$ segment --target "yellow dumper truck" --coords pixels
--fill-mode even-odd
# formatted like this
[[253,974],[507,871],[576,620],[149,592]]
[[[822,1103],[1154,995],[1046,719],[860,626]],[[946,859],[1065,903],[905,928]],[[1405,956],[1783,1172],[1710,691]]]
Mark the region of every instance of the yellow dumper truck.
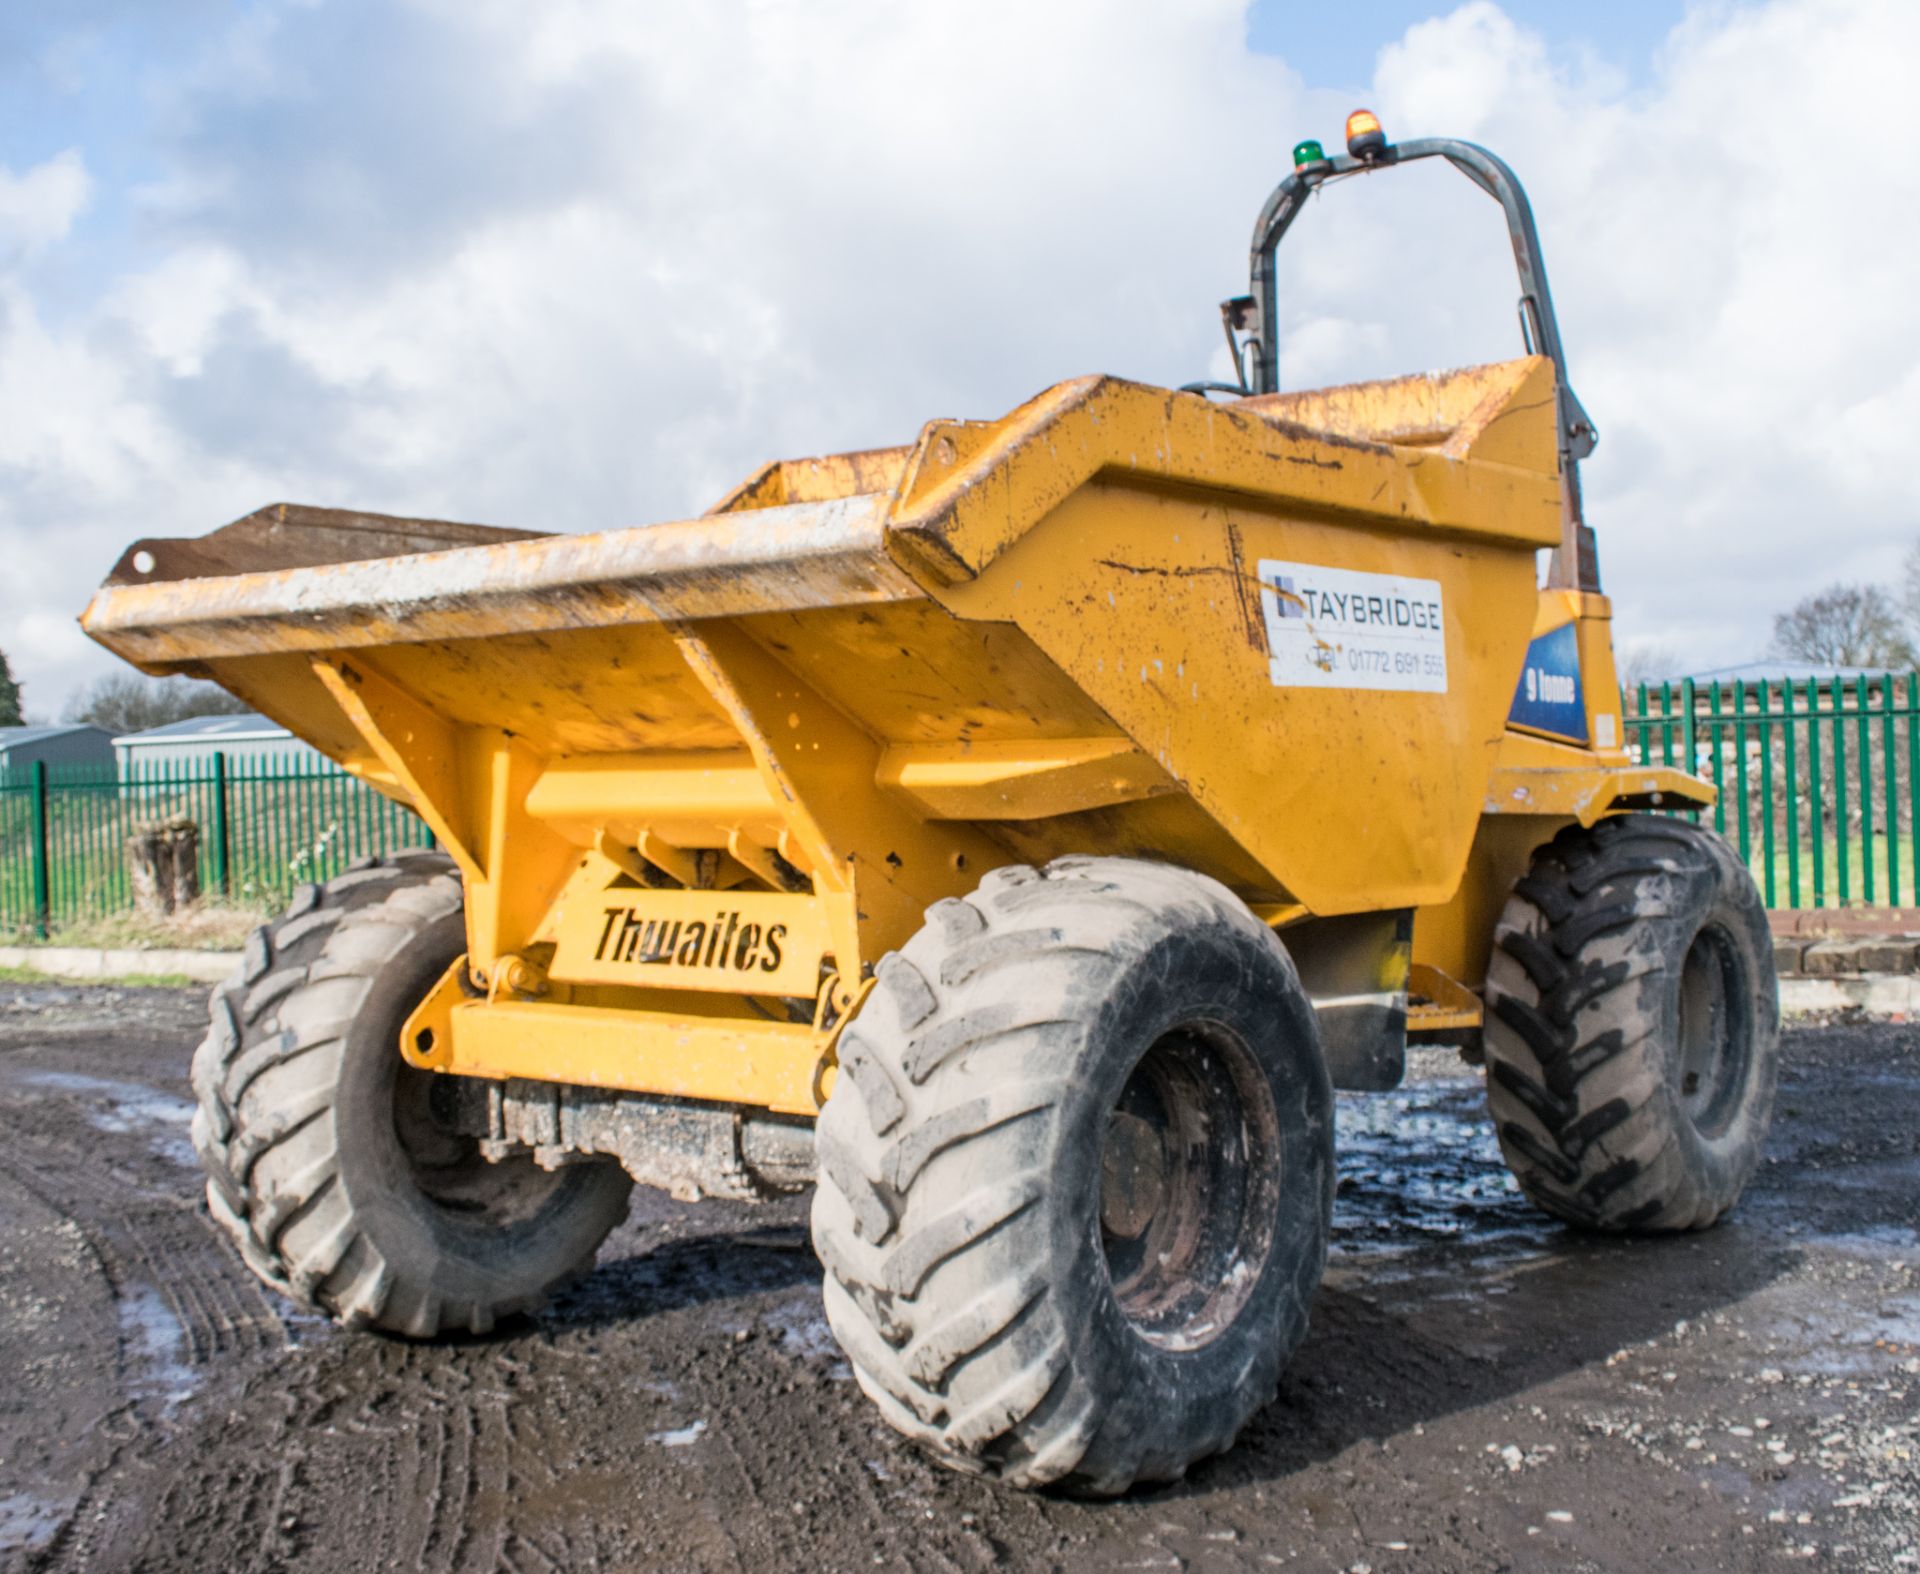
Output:
[[[956,1469],[1098,1494],[1170,1478],[1232,1443],[1301,1339],[1326,1253],[1334,1175],[1332,1090],[1395,1086],[1410,1035],[1451,1039],[1486,1066],[1492,1118],[1520,1186],[1559,1220],[1604,1231],[1697,1229],[1730,1208],[1753,1170],[1772,1106],[1778,1011],[1766,922],[1746,868],[1680,811],[1712,803],[1702,780],[1630,757],[1577,466],[1595,435],[1571,389],[1527,199],[1503,162],[1462,141],[1389,142],[1363,113],[1339,156],[1307,142],[1257,221],[1250,294],[1223,307],[1236,380],[1175,391],[1096,376],[1058,384],[996,421],[935,420],[902,447],[769,464],[699,518],[569,537],[276,505],[199,539],[135,543],[86,610],[87,632],[146,671],[210,677],[421,816],[438,844],[303,888],[216,993],[193,1073],[211,1211],[262,1280],[348,1326],[419,1338],[491,1327],[589,1266],[637,1180],[688,1195],[757,1198],[808,1187],[829,1320],[863,1388],[891,1424]],[[1316,190],[1426,157],[1456,166],[1503,207],[1519,267],[1524,356],[1498,365],[1316,391],[1278,392],[1277,244]]]

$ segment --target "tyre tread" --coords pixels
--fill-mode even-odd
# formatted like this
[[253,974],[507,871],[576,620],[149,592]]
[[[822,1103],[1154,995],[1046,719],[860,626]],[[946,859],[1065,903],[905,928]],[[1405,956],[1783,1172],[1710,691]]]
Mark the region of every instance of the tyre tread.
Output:
[[[1076,1336],[1047,1287],[1037,1236],[1023,1232],[1050,1180],[1035,1162],[1047,1112],[1060,1105],[1085,1029],[1071,1002],[1099,992],[1124,965],[1137,928],[1177,904],[1196,921],[1228,920],[1267,940],[1268,930],[1225,892],[1179,868],[1112,859],[1059,859],[1044,869],[1015,865],[990,872],[968,898],[934,904],[925,929],[876,967],[877,987],[840,1041],[839,1064],[856,1097],[831,1096],[817,1121],[820,1174],[812,1221],[829,1322],[861,1385],[888,1423],[952,1468],[1031,1488],[1061,1482],[1083,1492],[1116,1493],[1143,1479],[1174,1479],[1192,1462],[1192,1441],[1103,1435],[1098,1405],[1066,1379]],[[1272,1398],[1280,1359],[1264,1392],[1246,1392],[1244,1413],[1208,1419],[1201,1452],[1228,1447],[1249,1413]],[[1305,1264],[1298,1299],[1303,1308],[1321,1264]],[[946,1290],[917,1299],[937,1273]],[[958,1184],[963,1195],[939,1194],[941,1184]]]
[[[458,1302],[423,1290],[397,1296],[402,1279],[367,1237],[341,1182],[330,1118],[346,1033],[379,965],[426,928],[460,909],[463,887],[445,855],[417,850],[360,863],[326,883],[301,885],[285,913],[248,936],[238,968],[210,994],[208,1031],[194,1054],[191,1081],[197,1103],[191,1134],[207,1175],[209,1214],[258,1277],[293,1300],[353,1328],[375,1327],[427,1339],[452,1328],[483,1329],[503,1314],[534,1309],[554,1285],[487,1304]],[[592,1251],[568,1275],[591,1265]]]
[[1663,993],[1690,937],[1686,916],[1724,893],[1750,918],[1759,908],[1749,875],[1709,834],[1682,820],[1625,815],[1561,831],[1517,883],[1496,930],[1487,984],[1487,1092],[1497,1134],[1510,1168],[1533,1203],[1568,1222],[1604,1231],[1696,1229],[1712,1223],[1736,1200],[1744,1173],[1710,1192],[1689,1168],[1673,1133],[1671,1104],[1663,1092]]

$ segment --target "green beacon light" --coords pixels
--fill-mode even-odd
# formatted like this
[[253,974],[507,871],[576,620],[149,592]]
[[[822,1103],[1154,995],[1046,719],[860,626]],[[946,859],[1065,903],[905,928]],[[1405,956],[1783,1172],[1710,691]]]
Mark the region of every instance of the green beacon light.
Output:
[[1297,143],[1292,152],[1293,163],[1296,170],[1301,169],[1309,165],[1324,162],[1326,158],[1322,145],[1318,140],[1308,139]]

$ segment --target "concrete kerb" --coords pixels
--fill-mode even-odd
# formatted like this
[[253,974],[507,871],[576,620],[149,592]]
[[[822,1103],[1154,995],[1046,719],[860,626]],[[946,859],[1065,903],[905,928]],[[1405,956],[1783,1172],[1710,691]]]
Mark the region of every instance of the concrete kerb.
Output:
[[215,984],[229,975],[241,961],[240,953],[177,949],[105,949],[41,946],[0,946],[0,968],[25,969],[63,979],[106,982],[121,978],[183,976],[200,983]]
[[1789,1016],[1846,1011],[1899,1021],[1920,1020],[1920,909],[1821,909],[1770,913],[1782,1011]]
[[1868,975],[1817,977],[1782,977],[1778,983],[1782,1014],[1788,1017],[1835,1011],[1856,1011],[1877,1018],[1908,1022],[1920,1017],[1920,976],[1874,974]]
[[[105,982],[128,977],[182,976],[211,985],[225,979],[241,961],[239,953],[189,950],[96,949],[72,947],[0,946],[0,968],[26,969],[64,979]],[[1920,1020],[1920,974],[1874,974],[1780,978],[1781,1011],[1788,1016],[1847,1010],[1896,1019]]]

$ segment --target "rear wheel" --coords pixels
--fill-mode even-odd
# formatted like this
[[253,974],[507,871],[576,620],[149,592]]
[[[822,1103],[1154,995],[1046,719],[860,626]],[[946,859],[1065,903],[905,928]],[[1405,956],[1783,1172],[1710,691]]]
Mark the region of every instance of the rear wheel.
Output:
[[1074,859],[995,872],[970,899],[936,904],[923,931],[878,967],[878,986],[840,1044],[841,1077],[818,1123],[820,1178],[812,1219],[830,1321],[863,1387],[892,1425],[952,1467],[1029,1487],[1052,1483],[1100,1495],[1180,1476],[1193,1461],[1227,1448],[1248,1418],[1272,1398],[1283,1363],[1302,1337],[1325,1255],[1333,1173],[1331,1095],[1310,1005],[1278,940],[1223,887],[1194,873],[1122,859]]
[[453,1121],[453,1078],[408,1067],[399,1054],[399,1031],[407,1015],[465,946],[461,885],[449,861],[434,853],[366,862],[323,886],[304,887],[286,914],[249,937],[242,967],[212,995],[210,1030],[193,1058],[194,1140],[208,1174],[208,1207],[258,1277],[295,1300],[353,1326],[428,1338],[446,1330],[486,1331],[502,1316],[532,1309],[562,1280],[590,1267],[599,1243],[625,1213],[631,1182],[607,1160],[544,1171],[523,1155],[491,1164]]
[[1757,1166],[1770,1120],[1776,1080],[1778,1009],[1770,933],[1761,901],[1747,870],[1720,839],[1685,821],[1633,814],[1563,831],[1540,852],[1501,916],[1488,976],[1485,1042],[1489,1100],[1507,1161],[1532,1201],[1568,1222],[1606,1230],[1668,1231],[1706,1227],[1732,1206]]

